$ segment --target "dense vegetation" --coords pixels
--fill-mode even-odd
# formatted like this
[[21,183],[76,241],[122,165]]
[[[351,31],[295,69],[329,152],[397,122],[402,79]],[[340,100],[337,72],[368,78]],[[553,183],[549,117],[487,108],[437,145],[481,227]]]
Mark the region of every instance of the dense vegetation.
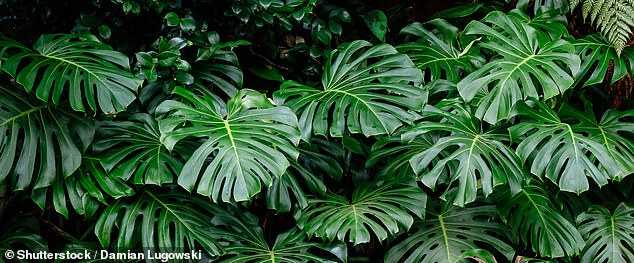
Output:
[[10,249],[73,251],[107,249],[114,252],[147,248],[157,251],[186,251],[199,248],[213,262],[472,262],[634,262],[634,166],[634,108],[631,101],[634,48],[629,44],[634,6],[632,0],[540,0],[451,2],[454,6],[421,18],[417,1],[218,0],[150,0],[34,1],[0,0],[0,253]]

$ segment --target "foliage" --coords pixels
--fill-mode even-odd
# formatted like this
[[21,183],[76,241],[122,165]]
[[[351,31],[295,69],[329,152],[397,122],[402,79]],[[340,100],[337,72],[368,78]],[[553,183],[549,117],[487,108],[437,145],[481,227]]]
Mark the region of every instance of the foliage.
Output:
[[574,82],[573,77],[580,68],[580,59],[573,54],[573,47],[568,41],[561,39],[552,39],[541,31],[523,22],[519,18],[496,11],[487,15],[482,21],[473,21],[465,29],[465,34],[473,34],[485,36],[485,41],[479,44],[483,47],[499,54],[499,59],[492,60],[474,72],[468,75],[458,83],[458,89],[462,97],[468,101],[472,101],[480,91],[485,94],[473,102],[478,107],[475,113],[477,117],[494,124],[511,116],[511,110],[517,102],[529,98],[542,99],[548,99],[560,94],[571,88]]
[[[632,5],[625,1],[572,1],[590,21],[602,28],[603,35],[587,33],[568,17],[570,9],[566,0],[472,1],[421,18],[417,1],[220,0],[216,1],[138,0],[85,1],[0,1],[0,242],[0,250],[95,251],[125,252],[146,249],[155,252],[200,250],[212,262],[541,262],[628,262],[634,260],[631,228],[634,161],[634,110],[608,109],[604,94],[617,92],[634,72],[633,47],[620,46],[632,23],[613,7]],[[423,6],[432,9],[437,0]]]
[[[458,184],[453,200],[456,205],[463,206],[467,203],[475,201],[479,183],[485,196],[491,194],[494,187],[506,183],[515,194],[521,189],[522,181],[526,176],[520,167],[518,158],[512,150],[502,143],[508,140],[508,136],[494,129],[487,131],[482,130],[479,120],[460,104],[449,105],[447,110],[442,110],[429,105],[425,107],[424,114],[430,117],[442,117],[441,121],[424,121],[419,123],[410,131],[402,135],[403,140],[407,140],[420,134],[450,131],[450,136],[443,136],[427,149],[410,157],[410,163],[415,172],[421,175],[420,180],[430,188],[435,189],[440,177],[447,177],[439,180],[450,184],[457,180]],[[444,156],[438,158],[439,160],[431,165],[429,164],[442,152]]]
[[634,24],[634,1],[628,0],[610,0],[606,1],[590,0],[570,0],[571,10],[574,10],[577,6],[581,5],[582,14],[584,19],[589,19],[592,24],[603,34],[614,47],[619,55],[630,38]]
[[479,247],[477,243],[487,243],[499,251],[508,259],[513,256],[513,249],[506,241],[504,225],[494,221],[489,221],[490,218],[495,218],[497,214],[494,206],[479,206],[475,208],[460,208],[449,205],[431,218],[416,223],[414,233],[393,246],[387,253],[385,257],[385,262],[456,262],[460,260],[462,253]]
[[580,262],[627,262],[634,259],[634,252],[631,247],[625,246],[625,244],[631,244],[634,242],[631,227],[634,222],[633,219],[634,209],[629,205],[625,203],[621,203],[612,214],[607,208],[600,206],[593,206],[587,211],[578,216],[576,220],[579,224],[579,230],[586,240],[586,245]]
[[[299,141],[296,116],[287,107],[276,107],[260,93],[252,90],[242,90],[225,105],[211,97],[200,98],[190,91],[177,87],[174,93],[183,97],[184,102],[167,100],[158,106],[156,114],[167,114],[166,118],[159,123],[161,131],[165,136],[162,141],[169,150],[173,150],[177,142],[188,137],[207,137],[206,141],[199,146],[182,168],[178,181],[179,185],[190,191],[197,187],[197,193],[211,197],[215,201],[221,197],[223,201],[246,201],[261,190],[261,183],[268,187],[272,182],[272,177],[280,177],[290,164],[287,158],[296,159],[299,153],[295,147]],[[213,160],[203,172],[202,167],[209,155],[213,155]],[[183,126],[186,122],[193,125]]]
[[387,184],[376,188],[369,184],[357,186],[349,202],[345,197],[334,194],[326,194],[323,198],[311,200],[310,207],[302,212],[297,220],[297,224],[302,230],[310,235],[315,235],[330,240],[336,239],[342,241],[348,241],[357,244],[370,242],[372,232],[380,242],[392,235],[398,233],[400,229],[409,229],[413,222],[413,218],[408,212],[421,217],[426,205],[426,196],[420,188],[408,186],[400,187]]
[[160,193],[156,193],[146,190],[132,199],[120,199],[109,206],[103,213],[95,225],[95,233],[104,248],[112,247],[117,251],[126,251],[130,249],[144,248],[167,252],[186,251],[200,245],[208,253],[213,256],[221,254],[223,250],[214,237],[213,230],[205,226],[210,223],[214,214],[223,213],[205,199],[173,191]]
[[1,53],[9,56],[3,64],[3,69],[15,77],[16,81],[24,87],[27,92],[34,90],[36,96],[44,102],[51,101],[55,104],[59,104],[64,91],[68,86],[68,99],[72,108],[78,111],[96,110],[98,102],[101,112],[112,114],[124,110],[136,98],[134,93],[142,82],[130,73],[128,57],[93,39],[68,35],[43,35],[35,43],[33,48],[36,52],[12,40],[2,40],[0,44],[3,48]]
[[[518,194],[506,201],[500,202],[500,213],[513,232],[519,234],[522,241],[531,246],[532,250],[543,256],[553,258],[566,256],[577,255],[585,245],[584,241],[575,226],[567,219],[560,214],[555,207],[551,205],[551,201],[543,189],[535,186],[527,186]],[[507,193],[502,193],[502,198],[506,199],[511,196]]]
[[417,116],[409,111],[420,109],[423,93],[416,85],[420,84],[422,80],[421,74],[406,55],[400,54],[391,46],[383,44],[372,47],[368,41],[356,41],[342,45],[331,53],[327,62],[320,89],[304,85],[291,81],[284,83],[275,95],[299,115],[300,127],[303,136],[307,138],[312,134],[340,137],[347,131],[354,133],[361,133],[367,136],[382,134],[390,134],[404,123],[411,123]]

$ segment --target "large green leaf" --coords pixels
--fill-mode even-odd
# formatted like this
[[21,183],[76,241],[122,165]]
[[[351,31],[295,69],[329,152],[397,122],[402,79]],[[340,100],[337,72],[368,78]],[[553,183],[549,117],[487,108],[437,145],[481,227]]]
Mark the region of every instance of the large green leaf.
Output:
[[580,66],[580,60],[578,56],[573,54],[574,48],[569,42],[561,39],[553,40],[544,33],[530,26],[516,16],[509,16],[497,11],[489,14],[481,21],[473,21],[465,29],[465,34],[486,36],[485,41],[479,43],[480,46],[499,54],[487,64],[467,76],[457,84],[460,95],[468,101],[472,101],[478,92],[486,93],[480,100],[471,102],[477,104],[476,117],[491,123],[496,123],[500,120],[510,117],[511,111],[516,102],[529,98],[540,99],[548,99],[560,94],[571,88]]
[[180,144],[173,149],[171,153],[162,142],[158,123],[152,116],[145,114],[132,115],[127,121],[110,121],[101,123],[98,133],[99,138],[94,144],[94,150],[100,153],[100,161],[109,174],[123,179],[127,181],[132,177],[135,184],[155,184],[172,183],[181,170],[184,164],[183,156],[178,155],[188,154],[189,149]]
[[507,192],[501,193],[498,200],[500,213],[512,230],[512,233],[519,236],[524,243],[531,246],[532,250],[538,253],[542,256],[554,258],[559,257],[578,255],[584,247],[585,243],[578,231],[572,223],[561,215],[543,189],[539,187],[530,185],[523,188],[520,193],[512,196]]
[[[197,189],[197,193],[212,197],[215,202],[221,198],[224,202],[233,201],[245,201],[261,191],[262,185],[271,186],[273,177],[280,177],[290,164],[288,159],[296,159],[298,155],[297,145],[300,137],[296,117],[292,111],[286,107],[275,106],[263,95],[252,90],[242,90],[225,105],[208,96],[198,97],[193,92],[177,87],[173,92],[183,98],[183,102],[169,100],[162,103],[156,110],[157,114],[167,114],[167,117],[159,122],[161,130],[164,134],[163,142],[171,151],[177,142],[187,137],[207,137],[185,164],[178,178],[178,183],[189,191]],[[211,157],[211,162],[206,161]]]
[[571,126],[574,132],[585,135],[590,139],[601,144],[606,149],[610,159],[618,164],[614,167],[604,167],[613,164],[610,162],[603,163],[598,166],[605,169],[604,175],[618,181],[622,180],[624,177],[634,173],[634,141],[632,135],[634,135],[634,110],[620,111],[611,109],[606,111],[598,122],[590,104],[586,102],[585,111],[581,112],[565,105],[562,110],[562,114],[573,122],[579,122]]
[[258,224],[258,218],[251,214],[243,211],[238,214],[239,217],[226,213],[217,215],[212,222],[216,227],[223,227],[222,231],[218,233],[218,238],[224,242],[229,243],[225,248],[226,254],[215,261],[221,263],[271,263],[300,262],[304,263],[313,262],[335,262],[323,256],[328,253],[329,258],[338,258],[340,262],[345,261],[347,254],[346,246],[341,243],[335,243],[328,245],[310,241],[307,240],[307,236],[296,227],[292,227],[285,232],[278,234],[272,244],[269,244],[262,229]]
[[266,199],[267,207],[275,210],[279,212],[287,212],[291,211],[294,199],[299,208],[304,208],[308,206],[308,194],[312,194],[323,195],[327,190],[324,181],[324,177],[327,176],[335,180],[340,180],[343,175],[343,170],[341,162],[336,158],[343,155],[343,146],[317,138],[313,138],[310,143],[300,144],[300,154],[297,161],[290,160],[291,165],[287,170],[285,175],[280,178],[274,178],[273,183],[267,190]]
[[608,43],[606,39],[598,34],[594,34],[575,40],[573,44],[575,48],[575,53],[580,55],[582,63],[581,68],[575,79],[579,81],[585,80],[583,87],[601,83],[603,82],[608,71],[612,69],[612,76],[609,83],[613,83],[628,74],[628,66],[625,60],[619,54],[613,44]]
[[579,230],[586,241],[586,246],[582,254],[581,262],[624,262],[634,262],[634,251],[633,247],[634,243],[634,207],[622,202],[612,214],[607,208],[597,205],[593,206],[587,211],[579,215],[576,220],[579,225]]
[[352,133],[361,133],[367,136],[391,133],[403,124],[413,122],[418,116],[410,111],[421,110],[424,94],[422,89],[416,86],[422,82],[422,74],[405,54],[400,54],[390,45],[382,44],[371,47],[370,43],[360,40],[341,45],[330,54],[324,69],[321,87],[311,87],[292,81],[285,82],[274,96],[297,113],[303,138],[308,138],[312,134],[341,137],[345,134],[346,129]]
[[108,207],[101,215],[95,226],[95,234],[104,248],[110,248],[124,252],[130,249],[141,248],[164,252],[174,252],[195,250],[201,247],[212,256],[220,255],[224,252],[214,237],[215,230],[211,225],[212,215],[226,213],[214,206],[206,199],[164,188],[159,191],[152,192],[147,190],[132,197],[119,199]]
[[429,215],[427,220],[415,222],[413,233],[392,246],[385,255],[385,262],[428,263],[445,262],[449,263],[460,262],[464,259],[463,253],[471,250],[480,248],[479,244],[486,244],[496,249],[509,261],[515,252],[506,240],[508,235],[505,226],[493,220],[497,218],[497,212],[494,206],[486,206],[467,208],[461,208],[453,206],[446,207],[441,213]]
[[53,204],[56,211],[68,218],[69,216],[69,208],[73,208],[76,213],[88,217],[92,217],[98,208],[108,203],[107,197],[118,198],[132,195],[136,192],[121,179],[106,173],[101,166],[98,161],[88,158],[84,158],[81,166],[73,175],[65,177],[58,174],[56,179],[51,188],[42,188],[33,191],[32,197],[41,208],[45,207],[49,190],[52,189]]
[[[442,110],[430,105],[425,106],[424,115],[431,117],[441,117],[441,121],[431,120],[422,121],[410,130],[402,135],[404,141],[411,141],[421,134],[440,132],[449,132],[442,134],[440,139],[434,142],[432,146],[412,156],[410,162],[413,169],[420,177],[423,183],[434,190],[440,178],[449,173],[448,184],[458,181],[458,187],[455,193],[454,204],[462,206],[475,200],[480,186],[485,196],[491,194],[497,185],[509,185],[513,192],[518,192],[527,176],[521,168],[519,159],[512,149],[502,143],[510,139],[505,130],[493,128],[484,130],[480,121],[474,116],[462,104],[453,102],[448,110]],[[433,162],[437,157],[441,157],[437,162]]]
[[379,169],[376,175],[383,177],[390,177],[401,178],[406,177],[415,178],[416,176],[410,164],[410,159],[414,156],[423,152],[433,146],[439,139],[438,134],[432,133],[425,133],[405,142],[401,138],[403,132],[397,132],[392,136],[385,138],[379,138],[372,148],[371,153],[366,162],[366,168],[375,167]]
[[424,75],[425,80],[431,81],[438,79],[445,79],[451,81],[457,81],[463,76],[475,70],[475,66],[481,66],[484,62],[484,58],[478,51],[478,49],[473,47],[473,42],[461,49],[457,40],[458,28],[441,19],[436,19],[427,23],[436,27],[440,33],[435,33],[424,28],[422,24],[417,22],[407,26],[402,29],[401,34],[407,34],[421,38],[415,42],[408,42],[398,46],[398,50],[405,53],[410,57],[417,67],[421,69]]
[[[22,249],[27,248],[30,252],[35,253],[48,250],[48,245],[45,239],[40,235],[40,224],[38,220],[33,217],[22,218],[18,219],[17,217],[9,221],[0,222],[2,225],[2,230],[0,230],[0,256],[0,262],[4,263],[6,253],[10,250],[15,253],[17,249]],[[15,261],[7,259],[7,262],[31,262],[34,260],[19,260],[16,256]]]
[[375,188],[370,184],[364,184],[356,187],[351,200],[339,195],[328,193],[321,198],[317,198],[310,201],[311,206],[300,213],[296,224],[310,236],[314,235],[329,240],[349,241],[355,245],[368,242],[373,234],[379,241],[387,240],[388,234],[394,236],[402,230],[408,230],[413,223],[414,219],[408,212],[422,218],[427,198],[425,193],[419,188],[415,186],[399,186],[391,184],[386,184]]
[[82,153],[90,144],[94,135],[94,126],[93,121],[60,108],[51,107],[36,100],[21,91],[0,85],[0,148],[0,183],[8,179],[12,190],[41,189],[51,186],[59,173],[62,179],[71,175],[80,167],[82,159]]
[[625,166],[632,168],[632,164],[626,161],[633,159],[631,141],[619,135],[620,130],[631,132],[632,124],[618,121],[626,115],[619,116],[613,112],[609,112],[605,122],[606,127],[598,125],[592,113],[580,114],[568,106],[564,106],[560,111],[560,115],[572,120],[568,121],[561,120],[559,115],[543,103],[538,102],[534,109],[522,103],[518,108],[518,113],[536,121],[524,120],[509,129],[513,140],[519,142],[516,151],[524,163],[528,161],[531,173],[541,177],[546,177],[559,186],[561,190],[580,193],[589,189],[588,176],[600,186],[607,184],[609,179],[624,177],[626,173]]
[[567,0],[554,0],[537,1],[533,3],[533,12],[534,16],[529,16],[529,6],[532,1],[528,0],[519,0],[516,9],[510,11],[509,14],[519,17],[529,25],[535,28],[548,33],[551,39],[558,39],[569,36],[567,27],[568,23],[566,15],[568,9]]
[[42,35],[34,45],[34,51],[14,41],[4,39],[0,39],[0,46],[10,50],[1,52],[10,55],[2,65],[2,69],[10,74],[30,93],[33,89],[37,97],[46,102],[52,101],[55,105],[67,99],[74,110],[86,112],[88,107],[92,111],[97,111],[97,105],[102,112],[111,114],[124,110],[136,98],[135,93],[143,81],[130,73],[128,57],[104,44],[96,41],[89,36],[80,37],[72,35]]

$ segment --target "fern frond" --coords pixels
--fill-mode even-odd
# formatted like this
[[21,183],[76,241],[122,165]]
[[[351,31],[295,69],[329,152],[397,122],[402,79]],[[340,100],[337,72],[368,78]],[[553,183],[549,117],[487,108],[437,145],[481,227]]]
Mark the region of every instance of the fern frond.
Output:
[[569,0],[571,11],[575,10],[577,6],[581,5],[581,10],[584,20],[590,20],[590,24],[600,31],[616,49],[619,54],[624,48],[632,33],[634,26],[634,0]]

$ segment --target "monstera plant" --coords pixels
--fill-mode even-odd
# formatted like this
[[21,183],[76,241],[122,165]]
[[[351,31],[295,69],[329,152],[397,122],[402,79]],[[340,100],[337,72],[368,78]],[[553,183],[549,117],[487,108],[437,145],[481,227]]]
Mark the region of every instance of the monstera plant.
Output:
[[[416,21],[398,30],[398,9],[381,11],[358,0],[339,6],[329,1],[134,1],[94,1],[77,18],[74,31],[24,37],[6,32],[0,43],[0,252],[21,249],[68,252],[88,250],[178,252],[199,251],[212,262],[593,262],[634,262],[633,202],[634,144],[634,109],[607,109],[604,88],[630,78],[634,71],[634,48],[625,46],[622,28],[604,29],[618,36],[590,34],[575,38],[569,31],[567,0],[493,1],[460,5],[438,13],[427,21]],[[590,1],[571,1],[599,26],[608,27],[611,6],[633,7],[632,2],[594,4]],[[252,38],[235,32],[235,28],[260,28],[265,32]],[[144,32],[136,42],[126,38],[137,29]],[[630,19],[619,18],[615,26],[631,25]],[[0,9],[18,4],[14,1],[0,1]],[[143,20],[147,29],[130,22]]]

